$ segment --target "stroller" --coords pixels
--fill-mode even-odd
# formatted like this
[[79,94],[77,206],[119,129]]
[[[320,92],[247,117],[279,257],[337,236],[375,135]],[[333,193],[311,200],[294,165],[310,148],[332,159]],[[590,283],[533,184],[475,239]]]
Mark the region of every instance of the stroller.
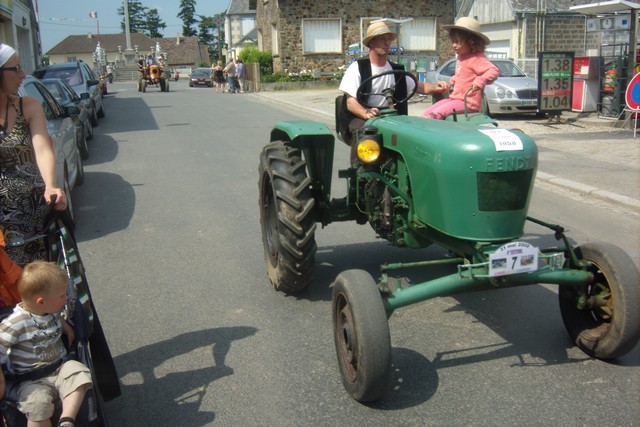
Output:
[[[48,252],[48,261],[55,262],[66,271],[69,278],[68,287],[68,300],[64,310],[67,320],[74,327],[75,339],[73,348],[67,350],[71,353],[75,352],[76,358],[87,366],[91,372],[93,388],[85,394],[85,399],[75,421],[78,426],[94,426],[107,427],[107,423],[104,402],[114,399],[121,394],[118,376],[108,345],[92,300],[84,269],[75,240],[62,219],[57,215],[48,222],[47,232],[40,236],[35,236],[29,240],[17,239],[6,242],[6,246],[21,246],[38,239],[44,239]],[[18,411],[16,404],[9,396],[0,402],[0,427],[16,427],[27,426],[26,417]],[[57,421],[61,410],[59,401],[52,420]],[[9,314],[5,307],[5,316]]]

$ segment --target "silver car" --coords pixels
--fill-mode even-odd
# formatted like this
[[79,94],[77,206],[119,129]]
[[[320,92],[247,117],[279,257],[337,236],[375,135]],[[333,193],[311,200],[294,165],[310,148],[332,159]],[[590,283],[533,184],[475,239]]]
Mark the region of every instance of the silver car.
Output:
[[73,220],[73,212],[71,200],[71,190],[77,185],[81,185],[84,180],[83,160],[78,149],[76,126],[72,117],[77,115],[81,112],[75,105],[61,106],[38,79],[31,76],[26,76],[18,92],[19,96],[31,96],[39,100],[44,111],[48,130],[54,150],[56,161],[56,184],[65,191],[68,199],[68,211]]
[[81,99],[76,93],[66,82],[60,79],[42,79],[41,81],[43,84],[60,105],[64,108],[70,105],[75,105],[81,112],[77,115],[72,117],[76,126],[76,140],[78,144],[78,148],[83,160],[89,159],[89,153],[87,141],[93,138],[93,127],[88,109],[82,99],[83,98],[88,98],[88,94],[84,92]]
[[[537,80],[527,76],[514,62],[506,59],[494,59],[490,61],[498,67],[500,73],[498,78],[491,84],[485,86],[484,93],[486,101],[485,105],[486,113],[491,115],[502,114],[529,113],[537,113],[538,105],[538,84]],[[428,72],[425,77],[426,81],[432,83],[439,81],[444,81],[448,82],[455,72],[456,58],[447,61],[435,71]],[[434,103],[447,95],[434,95],[433,99]]]

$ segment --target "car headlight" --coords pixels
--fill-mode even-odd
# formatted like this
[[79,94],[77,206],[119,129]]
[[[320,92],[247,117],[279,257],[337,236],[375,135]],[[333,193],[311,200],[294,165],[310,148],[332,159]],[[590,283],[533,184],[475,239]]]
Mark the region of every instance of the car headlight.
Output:
[[358,143],[357,148],[357,156],[360,161],[366,164],[374,163],[379,159],[381,152],[381,148],[378,142],[372,139],[364,139]]
[[499,99],[504,99],[505,95],[505,89],[501,87],[497,88],[499,89],[496,89],[496,94]]

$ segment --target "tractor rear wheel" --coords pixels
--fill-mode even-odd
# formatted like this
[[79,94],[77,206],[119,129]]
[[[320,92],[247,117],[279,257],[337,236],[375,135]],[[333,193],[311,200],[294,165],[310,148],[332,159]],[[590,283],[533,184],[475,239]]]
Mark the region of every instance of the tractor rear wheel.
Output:
[[160,78],[159,83],[161,92],[165,92],[166,90],[166,80],[164,78]]
[[576,248],[576,254],[579,259],[592,263],[588,269],[594,276],[594,281],[580,290],[570,286],[560,286],[558,292],[561,313],[565,328],[576,345],[587,354],[598,359],[611,359],[622,356],[632,350],[640,339],[640,310],[638,306],[640,299],[640,274],[633,261],[622,249],[609,243],[593,242]]
[[302,158],[300,150],[277,140],[265,146],[260,156],[259,175],[259,193],[260,219],[267,272],[270,280],[275,289],[287,293],[297,293],[307,288],[311,283],[315,266],[315,255],[317,247],[315,241],[315,232],[316,226],[313,215],[314,201],[309,189],[311,181],[307,174],[306,163]]
[[391,374],[391,346],[388,322],[381,295],[375,281],[368,272],[361,270],[348,270],[339,274],[334,283],[332,308],[335,345],[343,386],[354,399],[360,402],[374,401],[383,397],[389,385]]

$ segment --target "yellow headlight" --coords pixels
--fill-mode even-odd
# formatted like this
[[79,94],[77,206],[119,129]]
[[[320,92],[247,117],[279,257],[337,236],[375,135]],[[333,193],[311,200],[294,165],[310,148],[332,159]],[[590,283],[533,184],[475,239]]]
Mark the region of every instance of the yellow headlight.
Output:
[[370,139],[366,139],[359,142],[357,148],[357,156],[359,160],[366,164],[372,163],[378,160],[381,151],[380,146],[377,141]]

